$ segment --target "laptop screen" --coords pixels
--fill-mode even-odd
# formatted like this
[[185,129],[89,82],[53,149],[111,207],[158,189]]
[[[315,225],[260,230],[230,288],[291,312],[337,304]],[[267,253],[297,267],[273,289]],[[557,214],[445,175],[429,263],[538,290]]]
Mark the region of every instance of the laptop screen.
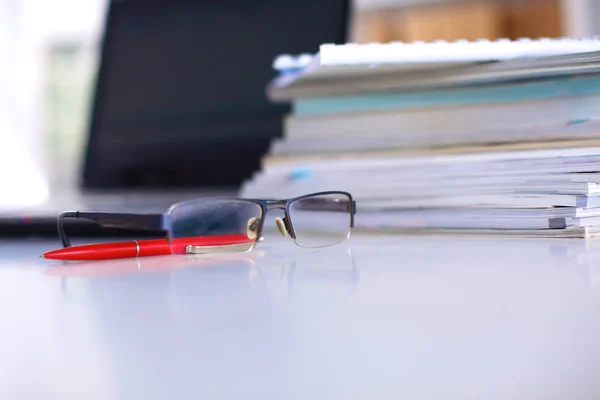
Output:
[[321,43],[340,43],[347,40],[348,0],[217,0],[201,1],[179,0],[115,0],[109,6],[83,180],[84,188],[191,187],[237,187],[259,169],[261,157],[267,153],[270,142],[282,134],[282,120],[290,105],[270,103],[265,94],[265,87],[274,76],[272,62],[280,54],[315,53]]

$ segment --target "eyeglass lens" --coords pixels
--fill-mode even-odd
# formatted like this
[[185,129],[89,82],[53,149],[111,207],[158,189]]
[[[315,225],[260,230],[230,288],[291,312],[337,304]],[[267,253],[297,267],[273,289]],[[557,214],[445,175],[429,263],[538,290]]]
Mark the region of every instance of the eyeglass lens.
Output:
[[198,254],[229,251],[247,251],[253,248],[257,240],[263,215],[261,205],[241,200],[210,200],[180,205],[170,212],[171,230],[169,236],[172,252],[176,254]]
[[289,208],[289,214],[291,222],[296,238],[295,240],[298,245],[304,247],[321,247],[333,245],[341,242],[347,239],[350,235],[351,221],[352,215],[351,210],[352,206],[350,197],[342,193],[336,193],[332,194],[327,194],[311,196],[294,201]]

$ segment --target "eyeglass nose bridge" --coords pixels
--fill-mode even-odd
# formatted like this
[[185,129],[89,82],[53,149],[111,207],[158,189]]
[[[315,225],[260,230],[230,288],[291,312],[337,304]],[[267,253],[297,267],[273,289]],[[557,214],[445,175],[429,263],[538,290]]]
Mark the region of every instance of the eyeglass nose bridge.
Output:
[[266,209],[269,210],[278,209],[285,210],[287,204],[287,200],[267,200],[265,203]]

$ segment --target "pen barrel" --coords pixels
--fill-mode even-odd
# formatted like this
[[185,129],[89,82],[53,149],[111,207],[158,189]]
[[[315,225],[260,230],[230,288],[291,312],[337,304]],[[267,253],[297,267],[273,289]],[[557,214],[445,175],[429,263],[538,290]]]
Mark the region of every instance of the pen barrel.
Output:
[[[97,260],[108,259],[127,258],[136,257],[137,251],[137,245],[133,242],[126,242],[115,245],[116,244],[107,244],[107,248],[102,250],[93,252],[97,256]],[[90,255],[91,258],[95,255]]]
[[69,247],[49,252],[44,254],[44,258],[62,260],[101,260],[119,258],[128,258],[135,257],[137,253],[137,245],[132,241],[127,242],[117,243],[95,244]]
[[[153,240],[142,240],[138,241],[139,248],[139,252],[138,256],[142,257],[149,256],[167,255],[171,254],[171,248],[169,244],[167,239],[155,239]],[[136,252],[137,254],[137,247]]]

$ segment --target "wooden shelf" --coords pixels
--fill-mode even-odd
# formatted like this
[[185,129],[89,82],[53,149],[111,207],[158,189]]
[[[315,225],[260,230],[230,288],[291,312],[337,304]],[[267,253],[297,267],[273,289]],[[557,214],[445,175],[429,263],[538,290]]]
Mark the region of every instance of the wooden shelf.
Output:
[[459,1],[405,5],[403,6],[358,10],[355,19],[354,42],[368,42],[454,40],[462,39],[471,40],[482,38],[492,39],[503,38],[516,39],[520,37],[558,37],[566,35],[562,22],[561,0],[465,0]]

